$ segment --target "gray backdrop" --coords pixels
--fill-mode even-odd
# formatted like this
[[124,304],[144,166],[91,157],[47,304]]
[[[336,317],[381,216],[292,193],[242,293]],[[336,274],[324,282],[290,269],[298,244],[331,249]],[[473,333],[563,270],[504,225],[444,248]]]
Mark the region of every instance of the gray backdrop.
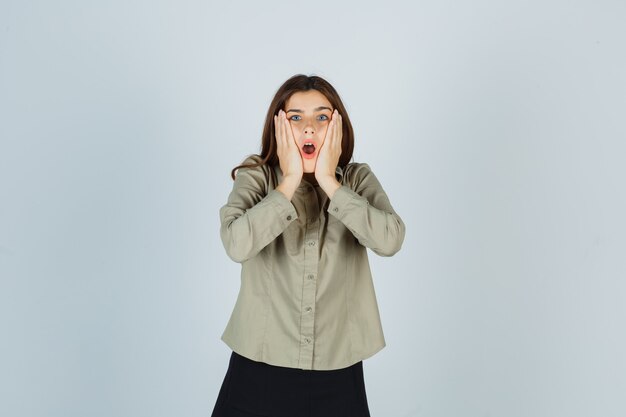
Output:
[[387,1],[382,4],[347,2],[287,2],[115,1],[104,4],[80,1],[2,1],[0,5],[0,416],[110,417],[210,416],[231,352],[220,338],[238,294],[240,265],[229,260],[219,238],[219,211],[231,189],[230,169],[259,148],[264,114],[277,87],[294,73],[317,74],[332,82],[344,100],[356,132],[354,161],[369,163],[408,227],[404,247],[392,258],[381,258],[368,250],[388,347],[363,363],[372,417],[487,417],[624,416],[626,412],[625,308],[626,246],[625,136],[626,92],[626,4],[622,1]]

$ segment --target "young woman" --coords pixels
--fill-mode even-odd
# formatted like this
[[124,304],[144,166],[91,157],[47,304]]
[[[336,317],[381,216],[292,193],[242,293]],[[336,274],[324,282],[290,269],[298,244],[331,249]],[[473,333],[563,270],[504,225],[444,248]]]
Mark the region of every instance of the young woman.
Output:
[[240,290],[231,317],[221,338],[233,352],[211,417],[368,417],[369,413],[361,361],[380,351],[385,344],[366,248],[381,256],[391,256],[400,250],[405,234],[405,226],[368,164],[351,162],[354,140],[353,129],[344,106],[335,89],[325,80],[317,76],[295,75],[282,85],[272,101],[266,118],[260,155],[253,154],[232,170],[233,188],[225,205],[220,210],[221,238],[229,258],[242,265]]

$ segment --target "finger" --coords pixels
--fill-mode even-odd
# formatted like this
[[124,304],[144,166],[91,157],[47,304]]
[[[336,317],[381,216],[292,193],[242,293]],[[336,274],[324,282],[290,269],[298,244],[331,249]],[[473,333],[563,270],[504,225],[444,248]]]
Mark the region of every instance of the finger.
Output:
[[277,115],[274,115],[274,126],[275,136],[277,147],[280,146],[279,129],[279,119]]
[[284,115],[284,111],[281,109],[280,113],[278,117],[279,121],[279,128],[280,144],[281,154],[287,154],[290,148],[289,143],[287,142],[285,122]]
[[333,114],[330,121],[328,126],[326,135],[326,139],[329,139],[332,135],[333,129],[336,121],[335,120],[334,114]]
[[286,139],[289,143],[294,145],[298,149],[298,145],[294,136],[292,128],[289,120],[287,119],[285,120],[286,128]]
[[277,154],[280,156],[282,153],[282,147],[280,129],[280,121],[278,116],[275,116],[275,135],[277,150]]
[[323,143],[320,152],[326,154],[332,152],[333,148],[334,148],[333,143],[334,130],[335,126],[335,122],[331,120],[331,122],[329,123],[325,138]]
[[281,132],[281,136],[283,143],[284,147],[288,147],[289,145],[287,141],[287,140],[286,119],[285,112],[281,110],[281,112],[279,116],[280,120]]
[[289,144],[287,141],[287,130],[285,118],[285,112],[281,110],[280,113],[280,140],[283,146],[283,148],[287,149],[289,148]]
[[279,119],[277,115],[274,115],[274,126],[276,145],[278,150],[280,150],[281,147],[280,142],[279,123]]
[[335,131],[336,139],[336,144],[337,148],[341,149],[342,129],[342,116],[338,113],[337,123]]
[[334,148],[335,139],[336,135],[336,130],[337,122],[336,115],[332,120],[330,128],[329,141],[329,147],[333,147]]
[[332,125],[333,123],[332,132],[332,138],[331,142],[333,149],[336,149],[337,144],[338,140],[339,124],[340,123],[339,119],[339,115],[337,111],[336,109],[333,118],[333,120]]

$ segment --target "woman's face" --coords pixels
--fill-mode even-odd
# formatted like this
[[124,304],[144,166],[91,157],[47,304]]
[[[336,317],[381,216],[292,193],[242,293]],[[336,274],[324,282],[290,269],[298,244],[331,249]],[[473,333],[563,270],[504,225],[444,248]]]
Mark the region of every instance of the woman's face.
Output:
[[[294,137],[302,157],[303,165],[303,172],[308,173],[315,172],[315,167],[319,150],[323,143],[333,110],[332,106],[328,100],[323,94],[316,90],[295,93],[286,101],[285,108],[286,116],[291,126]],[[314,147],[308,146],[305,147],[305,143],[312,143]]]

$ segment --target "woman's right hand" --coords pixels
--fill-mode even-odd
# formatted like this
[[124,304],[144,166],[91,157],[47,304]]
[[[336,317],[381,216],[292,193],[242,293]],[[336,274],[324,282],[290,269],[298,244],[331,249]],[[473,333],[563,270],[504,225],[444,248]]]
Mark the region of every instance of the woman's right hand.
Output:
[[284,178],[293,178],[294,183],[297,185],[303,176],[303,164],[302,157],[295,139],[289,122],[284,111],[280,109],[277,115],[274,116],[275,133],[277,144],[277,153],[279,160],[281,170]]

